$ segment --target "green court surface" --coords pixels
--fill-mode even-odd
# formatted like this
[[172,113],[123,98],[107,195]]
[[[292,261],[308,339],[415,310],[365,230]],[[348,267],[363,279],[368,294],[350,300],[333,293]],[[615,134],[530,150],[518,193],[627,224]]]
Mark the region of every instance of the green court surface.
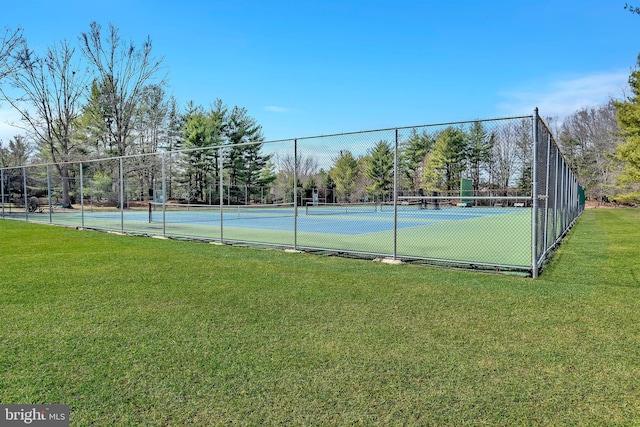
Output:
[[[151,219],[148,209],[141,208],[118,211],[94,211],[75,209],[52,213],[28,214],[29,221],[131,233],[291,247],[291,248],[387,256],[476,264],[526,268],[531,265],[531,210],[527,208],[449,207],[441,209],[398,208],[395,223],[393,209],[382,212],[379,208],[359,207],[351,211],[333,210],[313,212],[300,208],[294,211],[294,207],[247,212],[243,210],[229,210],[222,213],[214,206],[207,210],[153,212]],[[9,216],[24,219],[24,213]]]

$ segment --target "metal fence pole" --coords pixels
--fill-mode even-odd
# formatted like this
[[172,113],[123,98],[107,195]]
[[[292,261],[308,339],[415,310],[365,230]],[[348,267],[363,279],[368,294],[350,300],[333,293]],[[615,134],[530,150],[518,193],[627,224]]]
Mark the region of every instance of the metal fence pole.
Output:
[[28,210],[27,189],[27,185],[26,170],[26,166],[22,166],[23,174],[23,184],[24,202],[25,216],[25,220],[28,221]]
[[554,185],[554,197],[553,216],[554,220],[553,227],[553,233],[554,241],[558,239],[560,233],[558,229],[558,205],[559,189],[558,170],[561,158],[559,150],[555,149],[555,158]]
[[294,139],[294,178],[293,182],[294,192],[293,191],[294,197],[294,242],[293,249],[297,251],[297,220],[298,214],[297,191],[297,172],[298,174],[297,167],[297,139]]
[[122,157],[120,157],[119,162],[120,168],[119,172],[120,184],[120,201],[121,223],[121,230],[124,234],[124,170],[123,172],[124,166],[124,162]]
[[571,194],[571,206],[572,214],[569,223],[571,224],[577,216],[578,206],[578,185],[576,177],[571,170],[571,189],[572,187]]
[[544,222],[545,228],[543,231],[543,251],[546,251],[549,247],[548,237],[549,231],[549,198],[548,200],[549,192],[550,169],[551,163],[550,165],[551,147],[552,143],[550,134],[548,133],[547,138],[546,170],[545,188],[544,209]]
[[162,224],[163,236],[166,236],[166,178],[165,165],[166,159],[165,152],[161,152],[161,165],[162,187]]
[[535,108],[533,118],[533,147],[532,194],[532,219],[531,223],[532,243],[531,253],[532,257],[532,278],[538,278],[538,269],[537,254],[538,250],[537,245],[538,210],[537,165],[538,161],[537,157],[538,151],[538,127],[539,123],[538,108]]
[[83,165],[81,161],[79,164],[80,189],[80,193],[81,215],[81,225],[83,229],[84,227],[84,205],[83,174]]
[[223,193],[224,195],[223,168],[223,157],[224,153],[222,147],[219,150],[219,194],[220,216],[220,242],[223,243],[223,223],[224,215],[223,217],[224,204]]
[[398,134],[398,130],[396,127],[395,132],[394,155],[394,171],[393,194],[393,207],[394,211],[393,228],[393,259],[395,260],[397,257],[397,232],[398,228],[397,224],[398,218],[397,206],[398,192],[398,144],[399,138]]
[[3,218],[5,215],[5,205],[4,180],[4,169],[0,169],[0,190],[1,206],[2,210],[1,212]]
[[49,216],[49,223],[52,223],[52,205],[51,176],[50,165],[46,164],[47,184],[47,192]]
[[562,211],[562,227],[564,231],[567,227],[568,223],[567,218],[568,218],[567,205],[568,207],[567,193],[568,189],[567,184],[568,169],[567,165],[563,161],[562,174],[562,205],[561,203]]

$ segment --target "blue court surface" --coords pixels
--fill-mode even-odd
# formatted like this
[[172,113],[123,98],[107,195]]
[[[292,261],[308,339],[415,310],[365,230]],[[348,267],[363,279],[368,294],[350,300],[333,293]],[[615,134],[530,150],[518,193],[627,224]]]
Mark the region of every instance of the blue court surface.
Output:
[[[296,223],[293,208],[284,209],[280,208],[254,210],[234,209],[224,210],[222,217],[222,228],[257,229],[279,231],[292,231],[296,226],[298,231],[303,232],[344,235],[357,235],[390,231],[394,229],[394,215],[392,210],[383,212],[359,210],[348,212],[339,209],[316,212],[310,214],[303,208],[299,208]],[[153,212],[126,210],[122,213],[118,211],[84,212],[84,220],[120,221],[161,225],[164,219],[167,225],[176,224],[189,224],[204,227],[220,227],[221,220],[220,209],[193,209],[187,210],[168,210],[164,212],[158,209]],[[426,226],[447,221],[462,221],[489,216],[503,215],[515,212],[522,212],[522,208],[459,208],[454,207],[437,210],[419,209],[399,209],[397,213],[397,230]],[[82,213],[78,212],[54,215],[63,216],[70,220],[80,221]]]

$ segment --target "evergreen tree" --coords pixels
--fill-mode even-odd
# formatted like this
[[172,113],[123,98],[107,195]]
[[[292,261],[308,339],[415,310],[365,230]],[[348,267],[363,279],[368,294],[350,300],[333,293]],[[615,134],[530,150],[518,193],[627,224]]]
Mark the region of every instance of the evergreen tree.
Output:
[[495,137],[494,133],[488,134],[481,121],[475,121],[472,125],[469,131],[468,138],[467,156],[469,164],[470,174],[472,181],[474,191],[478,191],[480,186],[480,178],[482,169],[487,165],[491,158]]
[[17,135],[10,140],[7,147],[3,147],[3,143],[0,139],[0,168],[10,167],[21,166],[26,164],[31,156],[33,149],[23,136]]
[[452,127],[448,127],[437,136],[435,143],[434,148],[428,156],[425,168],[424,177],[424,184],[426,189],[432,191],[451,191],[459,189],[459,185],[462,172],[464,171],[467,154],[466,146],[468,137],[465,132],[457,128]]
[[180,144],[180,148],[183,149],[183,165],[184,169],[182,183],[188,186],[189,200],[193,202],[206,200],[208,186],[217,184],[215,171],[218,167],[216,146],[220,145],[222,138],[222,122],[214,111],[207,113],[201,108],[190,103],[188,111],[185,116],[185,123],[183,129],[183,140]]
[[277,174],[275,172],[275,165],[270,159],[266,164],[261,170],[259,174],[258,183],[258,188],[255,189],[255,196],[260,196],[260,203],[272,203],[271,188],[277,178]]
[[229,175],[229,180],[232,190],[232,195],[238,202],[243,194],[246,200],[254,195],[261,195],[261,188],[264,183],[261,179],[264,170],[272,156],[261,153],[264,140],[261,126],[257,124],[256,120],[248,115],[246,109],[235,106],[230,113],[223,128],[227,143],[230,147],[226,154],[224,161],[225,165],[225,173]]
[[[631,74],[629,78],[629,85],[632,95],[627,97],[626,100],[614,102],[616,109],[616,118],[619,125],[623,141],[616,148],[615,158],[622,163],[623,168],[618,177],[619,184],[627,186],[627,193],[616,197],[618,200],[629,203],[640,203],[640,69],[636,68]],[[638,66],[640,66],[640,54],[638,57]]]
[[79,130],[86,142],[90,156],[94,158],[102,158],[112,156],[116,153],[113,149],[113,141],[109,136],[108,128],[110,119],[107,106],[103,103],[103,95],[99,81],[93,80],[89,91],[88,98],[82,109],[82,113],[77,122]]
[[408,182],[409,187],[414,193],[418,191],[422,184],[422,182],[427,154],[432,150],[435,142],[433,138],[424,131],[420,135],[414,128],[408,140],[401,145],[400,155],[401,159],[400,162],[402,173]]
[[327,203],[334,203],[334,190],[336,185],[331,177],[330,173],[326,172],[322,169],[318,172],[318,177],[322,191],[319,191],[319,198],[323,201]]
[[335,187],[338,199],[341,201],[350,201],[351,194],[354,189],[359,173],[358,161],[349,150],[340,150],[338,157],[334,161],[334,167],[329,172],[330,177],[335,183]]
[[167,129],[166,138],[159,148],[170,153],[165,156],[165,179],[167,180],[166,187],[167,194],[166,195],[167,199],[173,199],[174,176],[177,170],[176,166],[178,155],[172,152],[180,146],[183,136],[182,128],[184,124],[184,118],[179,112],[176,99],[172,96],[169,101],[167,123]]
[[372,184],[366,188],[368,193],[376,198],[382,197],[384,194],[388,194],[392,188],[394,168],[394,153],[390,145],[387,141],[380,141],[370,150],[369,155],[366,160],[365,171],[365,176],[371,180]]

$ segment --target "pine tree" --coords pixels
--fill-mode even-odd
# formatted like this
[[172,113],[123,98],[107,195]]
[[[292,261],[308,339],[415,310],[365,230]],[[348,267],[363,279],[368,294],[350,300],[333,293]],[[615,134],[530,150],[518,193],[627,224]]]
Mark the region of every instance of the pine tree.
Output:
[[213,110],[206,114],[201,107],[190,104],[189,109],[185,116],[185,123],[183,129],[184,140],[180,142],[180,148],[185,149],[183,156],[183,166],[184,170],[182,183],[188,185],[188,199],[193,202],[206,199],[206,192],[210,185],[215,185],[218,167],[217,156],[218,151],[215,147],[221,144],[222,138],[222,122]]
[[425,186],[427,190],[436,191],[452,191],[458,189],[461,175],[465,168],[465,163],[467,156],[466,144],[468,139],[466,133],[459,129],[452,127],[448,127],[437,136],[433,151],[428,156],[425,168],[424,177]]
[[334,182],[337,195],[340,201],[350,201],[351,192],[354,190],[359,173],[358,161],[349,150],[340,150],[338,157],[334,161],[334,167],[329,172],[330,177]]
[[[640,69],[636,68],[631,74],[629,78],[629,85],[632,95],[626,98],[626,100],[614,102],[616,109],[616,118],[618,122],[623,140],[616,148],[616,152],[615,157],[623,164],[623,168],[618,177],[619,183],[628,187],[628,193],[616,197],[617,200],[629,203],[640,203]],[[640,54],[638,60],[638,66],[640,66]]]
[[[253,196],[260,195],[262,186],[266,183],[263,179],[263,172],[272,156],[268,154],[262,154],[262,148],[264,140],[261,126],[257,124],[256,120],[248,115],[246,109],[235,106],[231,111],[226,121],[224,128],[226,143],[231,146],[225,157],[225,171],[228,175],[232,191],[232,198],[239,202],[243,202]],[[244,200],[240,199],[244,194]]]
[[420,135],[414,128],[408,140],[402,144],[400,155],[402,172],[409,184],[410,189],[414,192],[417,192],[421,186],[424,172],[424,168],[427,155],[433,147],[435,142],[433,138],[424,131]]
[[478,191],[480,186],[480,178],[482,169],[490,160],[495,138],[494,134],[488,134],[481,121],[475,121],[472,125],[469,131],[467,154],[472,182],[474,191]]
[[380,141],[370,150],[365,169],[365,176],[373,182],[367,189],[368,193],[375,197],[380,197],[389,192],[393,183],[394,161],[394,154],[388,141]]

